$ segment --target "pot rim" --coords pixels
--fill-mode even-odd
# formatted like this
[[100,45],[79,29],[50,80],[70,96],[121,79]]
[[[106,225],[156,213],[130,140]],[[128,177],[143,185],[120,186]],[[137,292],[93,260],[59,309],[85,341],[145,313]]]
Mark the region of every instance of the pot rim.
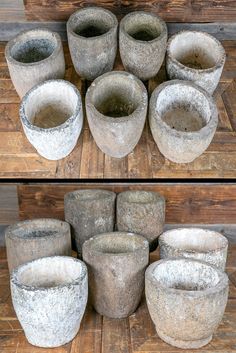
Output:
[[[96,200],[106,199],[110,199],[114,201],[116,197],[116,193],[112,191],[104,189],[80,189],[72,191],[66,193],[64,196],[64,200],[75,200],[81,202],[93,202]],[[102,193],[102,198],[81,199],[75,197],[79,194],[86,194],[86,192],[92,192],[94,191],[99,192],[101,195]]]
[[[165,204],[165,200],[164,196],[157,192],[146,190],[125,190],[127,191],[123,191],[118,194],[117,197],[118,200],[122,200],[122,203],[133,204],[154,204],[164,202],[164,206]],[[135,194],[138,193],[148,193],[148,194],[153,196],[155,198],[153,199],[145,202],[135,201],[131,201],[127,200],[126,196],[129,194]]]

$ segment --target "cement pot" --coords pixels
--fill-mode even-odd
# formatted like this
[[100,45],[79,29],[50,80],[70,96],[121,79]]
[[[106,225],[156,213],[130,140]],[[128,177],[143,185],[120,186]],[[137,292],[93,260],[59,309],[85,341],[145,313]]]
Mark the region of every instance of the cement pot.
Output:
[[173,346],[184,349],[190,349],[199,348],[209,343],[223,316],[227,302],[228,294],[228,278],[226,274],[215,267],[202,261],[198,260],[180,258],[178,259],[169,259],[158,261],[150,265],[147,270],[145,276],[145,288],[147,304],[150,315],[156,327],[157,333],[162,340]]
[[119,32],[119,46],[121,58],[126,71],[130,72],[138,77],[142,80],[147,80],[155,76],[158,72],[164,60],[167,42],[167,27],[165,22],[158,16],[152,13],[140,11],[136,11],[128,14],[121,20]]
[[178,257],[193,258],[205,261],[215,266],[219,269],[223,271],[225,270],[227,256],[228,242],[227,238],[218,232],[199,228],[178,228],[180,229],[175,229],[164,232],[159,238],[160,254],[161,259],[166,258]]
[[59,256],[47,257],[35,260],[22,265],[12,272],[11,279],[11,292],[13,305],[18,319],[20,322],[29,343],[35,346],[51,348],[60,346],[65,344],[72,340],[78,332],[85,309],[88,295],[88,289],[87,268],[83,262],[71,257]]
[[50,79],[60,79],[64,77],[65,71],[65,62],[62,44],[60,37],[57,33],[46,29],[40,28],[22,32],[10,41],[8,43],[5,50],[5,54],[10,74],[11,79],[18,94],[21,98],[35,85]]
[[123,71],[114,71],[105,74],[96,79],[91,85],[87,91],[86,96],[86,109],[89,126],[92,134],[99,148],[105,153],[112,157],[121,158],[130,153],[134,148],[138,142],[141,136],[145,122],[147,111],[148,98],[146,89],[142,82],[133,75]]
[[181,31],[170,38],[167,45],[166,67],[168,75],[170,79],[179,79],[192,81],[206,90],[209,94],[213,94],[219,82],[222,73],[226,58],[225,50],[219,41],[214,37],[205,32],[189,31]]
[[78,190],[65,194],[64,201],[65,220],[70,223],[72,227],[72,234],[75,240],[77,251],[81,254],[84,241],[95,235],[107,232],[111,232],[114,230],[115,220],[115,203],[116,195],[113,191],[94,189],[86,189],[82,190]]
[[51,160],[58,160],[63,158],[70,154],[74,148],[76,144],[82,128],[83,122],[83,115],[81,97],[79,92],[76,87],[67,81],[61,80],[49,80],[34,87],[25,95],[21,103],[20,110],[20,116],[22,125],[25,133],[29,141],[36,149],[39,154],[45,158]]
[[81,77],[91,81],[104,73],[112,70],[114,65],[117,49],[117,33],[118,21],[113,13],[100,7],[87,7],[77,11],[71,15],[67,23],[67,33],[70,52],[74,67],[76,71]]
[[189,81],[173,80],[159,85],[154,91],[151,97],[149,107],[149,118],[150,128],[154,139],[161,153],[169,160],[178,163],[187,163],[191,162],[202,154],[208,147],[212,140],[216,130],[218,122],[218,113],[216,105],[212,97],[203,89]]
[[125,318],[132,314],[136,309],[140,301],[144,286],[144,273],[149,260],[149,248],[147,240],[141,236],[130,233],[114,232],[99,235],[91,238],[83,244],[83,251],[82,249],[83,259],[88,266],[89,280],[89,289],[92,303],[96,311],[100,314],[112,318]]
[[158,236],[163,232],[163,228],[165,220],[165,200],[163,196],[156,192],[145,191],[141,190],[132,190],[119,193],[117,197],[117,229],[120,231],[131,232],[142,235],[149,241],[150,249],[152,251],[156,249]]

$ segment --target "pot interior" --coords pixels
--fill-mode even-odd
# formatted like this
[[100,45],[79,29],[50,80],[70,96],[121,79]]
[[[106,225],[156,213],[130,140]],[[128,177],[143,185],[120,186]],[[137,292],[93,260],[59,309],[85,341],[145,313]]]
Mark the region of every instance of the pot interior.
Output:
[[68,193],[67,196],[67,197],[81,201],[99,200],[109,198],[114,198],[114,193],[106,190],[94,190],[90,189],[88,190],[77,190],[73,192]]
[[153,192],[143,191],[139,191],[133,190],[135,191],[128,191],[121,193],[119,197],[120,197],[125,201],[129,203],[150,203],[157,202],[157,200],[161,198],[158,194],[154,194]]
[[65,223],[58,220],[51,220],[38,219],[24,222],[20,222],[15,225],[11,227],[10,232],[15,236],[20,238],[24,238],[31,239],[36,238],[49,237],[54,236],[61,233],[62,234],[64,233],[66,225]]

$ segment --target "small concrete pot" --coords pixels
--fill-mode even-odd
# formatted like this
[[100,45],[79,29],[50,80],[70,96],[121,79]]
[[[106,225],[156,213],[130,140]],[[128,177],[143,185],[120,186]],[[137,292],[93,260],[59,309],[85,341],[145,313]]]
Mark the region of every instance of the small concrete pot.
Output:
[[192,81],[206,90],[209,94],[213,94],[219,82],[226,59],[226,54],[224,49],[220,42],[214,37],[205,32],[191,31],[181,31],[170,38],[167,45],[166,67],[168,75],[170,79],[175,79],[188,80]]
[[117,229],[120,231],[130,232],[142,235],[149,241],[150,250],[152,251],[156,249],[159,235],[163,232],[163,228],[165,220],[165,200],[163,196],[156,192],[145,191],[141,190],[132,190],[119,193],[117,197]]
[[192,349],[199,348],[206,345],[212,340],[212,336],[222,319],[227,302],[228,294],[228,278],[226,274],[213,266],[202,261],[190,259],[178,258],[180,259],[168,259],[155,262],[148,267],[145,276],[145,288],[147,304],[150,315],[156,327],[157,333],[162,340],[173,346],[184,349]]
[[164,60],[167,43],[167,27],[165,22],[158,16],[149,12],[137,11],[128,14],[121,20],[119,30],[119,48],[122,61],[126,71],[130,72],[144,81],[156,76]]
[[22,32],[10,41],[8,43],[5,50],[5,54],[12,82],[18,94],[21,98],[35,85],[50,79],[63,79],[65,72],[65,62],[62,44],[60,36],[55,32],[45,29],[40,28]]
[[89,8],[84,8],[77,11],[71,15],[67,23],[67,33],[70,52],[74,67],[76,71],[81,77],[91,81],[97,77],[113,69],[115,59],[117,50],[117,34],[118,22],[116,16],[111,12],[100,7],[87,7]]
[[22,265],[12,272],[11,279],[11,292],[13,305],[18,319],[23,329],[29,343],[35,346],[49,348],[57,347],[65,344],[72,340],[79,330],[81,321],[85,310],[88,294],[88,289],[87,268],[83,262],[74,258],[65,256],[53,256],[35,260]]
[[22,221],[8,227],[5,232],[6,247],[7,251],[8,267],[10,272],[20,265],[32,260],[47,256],[60,255],[71,255],[71,237],[69,224],[56,219],[44,218],[42,219],[37,219]]
[[115,203],[116,195],[113,191],[94,189],[86,189],[82,190],[79,190],[67,193],[64,198],[64,208],[66,221],[72,225],[72,235],[75,240],[76,249],[80,255],[82,252],[82,244],[92,236],[102,233],[111,232],[114,230],[115,222]]
[[127,155],[134,149],[140,138],[144,127],[147,111],[148,98],[146,89],[142,82],[133,75],[123,71],[114,71],[105,74],[96,79],[91,85],[87,91],[86,96],[86,109],[89,126],[92,134],[99,148],[106,154],[112,157],[121,158]]
[[81,131],[83,123],[83,116],[82,103],[80,93],[74,85],[67,81],[61,80],[49,80],[33,87],[24,97],[21,103],[20,110],[20,116],[22,125],[25,133],[29,141],[36,149],[39,154],[45,158],[51,160],[58,160],[63,158],[70,154],[75,147]]
[[202,88],[189,81],[173,80],[162,84],[157,87],[152,94],[149,106],[149,122],[151,131],[154,139],[161,153],[168,159],[176,163],[187,163],[191,162],[202,154],[208,147],[212,140],[216,130],[218,122],[218,113],[216,105],[212,97]]
[[144,286],[144,273],[149,260],[149,246],[147,240],[141,236],[130,233],[113,232],[99,235],[91,238],[83,244],[83,251],[82,249],[83,259],[88,266],[89,280],[89,289],[91,296],[91,301],[95,309],[99,314],[104,315],[110,318],[125,318],[132,314],[136,309],[140,301]]
[[226,265],[228,245],[228,241],[226,237],[219,233],[215,231],[208,230],[199,228],[178,228],[180,229],[175,229],[164,232],[159,238],[160,256],[162,259],[176,257],[181,257],[198,259],[209,263],[215,266],[220,270],[224,271]]

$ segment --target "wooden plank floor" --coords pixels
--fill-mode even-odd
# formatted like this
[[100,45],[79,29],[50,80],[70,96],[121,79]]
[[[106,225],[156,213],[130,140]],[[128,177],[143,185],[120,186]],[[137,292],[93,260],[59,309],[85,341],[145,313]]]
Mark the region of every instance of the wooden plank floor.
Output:
[[[193,162],[188,164],[176,164],[165,159],[160,153],[153,139],[147,122],[140,140],[134,151],[124,158],[120,159],[111,158],[99,150],[90,132],[86,118],[83,130],[74,151],[65,159],[58,161],[49,161],[39,156],[24,135],[18,115],[19,103],[20,101],[11,82],[4,55],[5,43],[0,43],[0,177],[14,178],[18,177],[25,178],[190,178],[194,177],[231,178],[236,177],[236,56],[236,41],[223,41],[227,54],[227,60],[221,80],[215,96],[219,112],[219,123],[217,131],[213,140],[207,151]],[[67,45],[65,45],[65,53],[67,66],[65,79],[69,80],[75,84],[84,95],[89,82],[82,82],[73,69]],[[150,94],[157,85],[166,79],[164,66],[156,78],[149,81],[146,85]],[[123,68],[119,58],[116,59],[115,70],[122,70]]]

